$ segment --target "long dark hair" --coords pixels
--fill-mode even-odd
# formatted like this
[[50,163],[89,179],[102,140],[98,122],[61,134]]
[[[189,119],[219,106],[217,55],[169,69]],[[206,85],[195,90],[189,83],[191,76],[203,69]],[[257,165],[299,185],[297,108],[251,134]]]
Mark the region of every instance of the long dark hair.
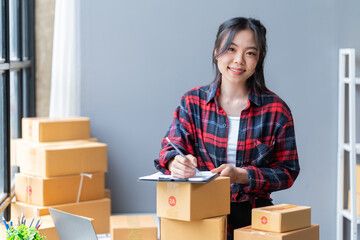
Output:
[[[217,58],[223,54],[228,50],[233,39],[237,32],[244,30],[249,29],[253,31],[255,37],[255,41],[259,50],[259,59],[254,73],[247,81],[247,87],[254,90],[255,92],[264,91],[268,90],[265,84],[264,76],[263,65],[267,50],[266,37],[266,28],[262,25],[260,21],[252,18],[237,17],[226,21],[220,25],[218,31],[213,52],[213,64],[216,69],[215,80],[216,81],[220,78],[221,74],[218,68],[217,62]],[[224,45],[220,50],[221,44],[226,36],[228,36]]]

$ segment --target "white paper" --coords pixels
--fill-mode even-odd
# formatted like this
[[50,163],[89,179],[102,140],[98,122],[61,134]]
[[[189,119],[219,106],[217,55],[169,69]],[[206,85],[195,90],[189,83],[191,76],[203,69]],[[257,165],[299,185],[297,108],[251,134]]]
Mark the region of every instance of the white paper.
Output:
[[191,182],[204,182],[217,175],[216,173],[212,173],[209,171],[201,171],[198,173],[193,177],[185,179],[177,178],[170,175],[166,175],[160,172],[157,172],[151,175],[140,177],[139,176],[139,180],[160,181],[158,180],[161,180],[168,179],[169,181],[172,180],[176,181],[177,180],[183,180]]

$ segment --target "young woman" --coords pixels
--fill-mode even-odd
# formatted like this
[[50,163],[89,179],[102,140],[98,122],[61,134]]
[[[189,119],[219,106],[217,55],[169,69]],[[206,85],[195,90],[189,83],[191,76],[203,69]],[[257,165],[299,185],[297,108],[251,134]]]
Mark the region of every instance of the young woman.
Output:
[[246,226],[251,224],[251,208],[272,205],[271,192],[288,188],[292,186],[300,170],[298,160],[293,120],[290,109],[282,99],[266,88],[264,79],[263,66],[267,48],[266,43],[266,28],[256,19],[239,17],[231,19],[220,25],[216,38],[213,54],[213,63],[216,69],[215,81],[209,85],[195,88],[186,93],[181,99],[180,105],[176,110],[173,116],[173,121],[166,135],[186,156],[188,160],[177,153],[165,139],[162,140],[162,147],[159,158],[154,161],[156,168],[165,173],[182,178],[187,178],[196,174],[195,167],[202,171],[209,170],[231,178],[231,212],[228,218],[228,239],[232,239],[233,229]]

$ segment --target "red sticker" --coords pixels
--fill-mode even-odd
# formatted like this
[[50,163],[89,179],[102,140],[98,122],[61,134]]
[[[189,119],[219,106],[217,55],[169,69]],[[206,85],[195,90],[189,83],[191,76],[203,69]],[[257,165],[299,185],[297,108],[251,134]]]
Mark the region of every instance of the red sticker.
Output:
[[264,215],[261,219],[261,223],[263,224],[267,224],[267,219]]
[[31,195],[32,194],[32,190],[31,186],[27,186],[26,189],[26,191],[27,195]]
[[170,196],[168,200],[169,205],[171,206],[175,206],[176,204],[176,198],[174,196]]

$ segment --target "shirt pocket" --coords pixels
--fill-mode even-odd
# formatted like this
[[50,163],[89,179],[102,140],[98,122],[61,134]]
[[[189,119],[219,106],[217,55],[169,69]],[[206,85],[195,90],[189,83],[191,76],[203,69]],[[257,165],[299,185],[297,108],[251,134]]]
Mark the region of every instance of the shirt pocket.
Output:
[[270,144],[266,144],[256,140],[255,145],[255,147],[251,149],[250,159],[251,163],[250,164],[257,167],[265,167],[272,161],[274,150],[275,142],[275,138]]

